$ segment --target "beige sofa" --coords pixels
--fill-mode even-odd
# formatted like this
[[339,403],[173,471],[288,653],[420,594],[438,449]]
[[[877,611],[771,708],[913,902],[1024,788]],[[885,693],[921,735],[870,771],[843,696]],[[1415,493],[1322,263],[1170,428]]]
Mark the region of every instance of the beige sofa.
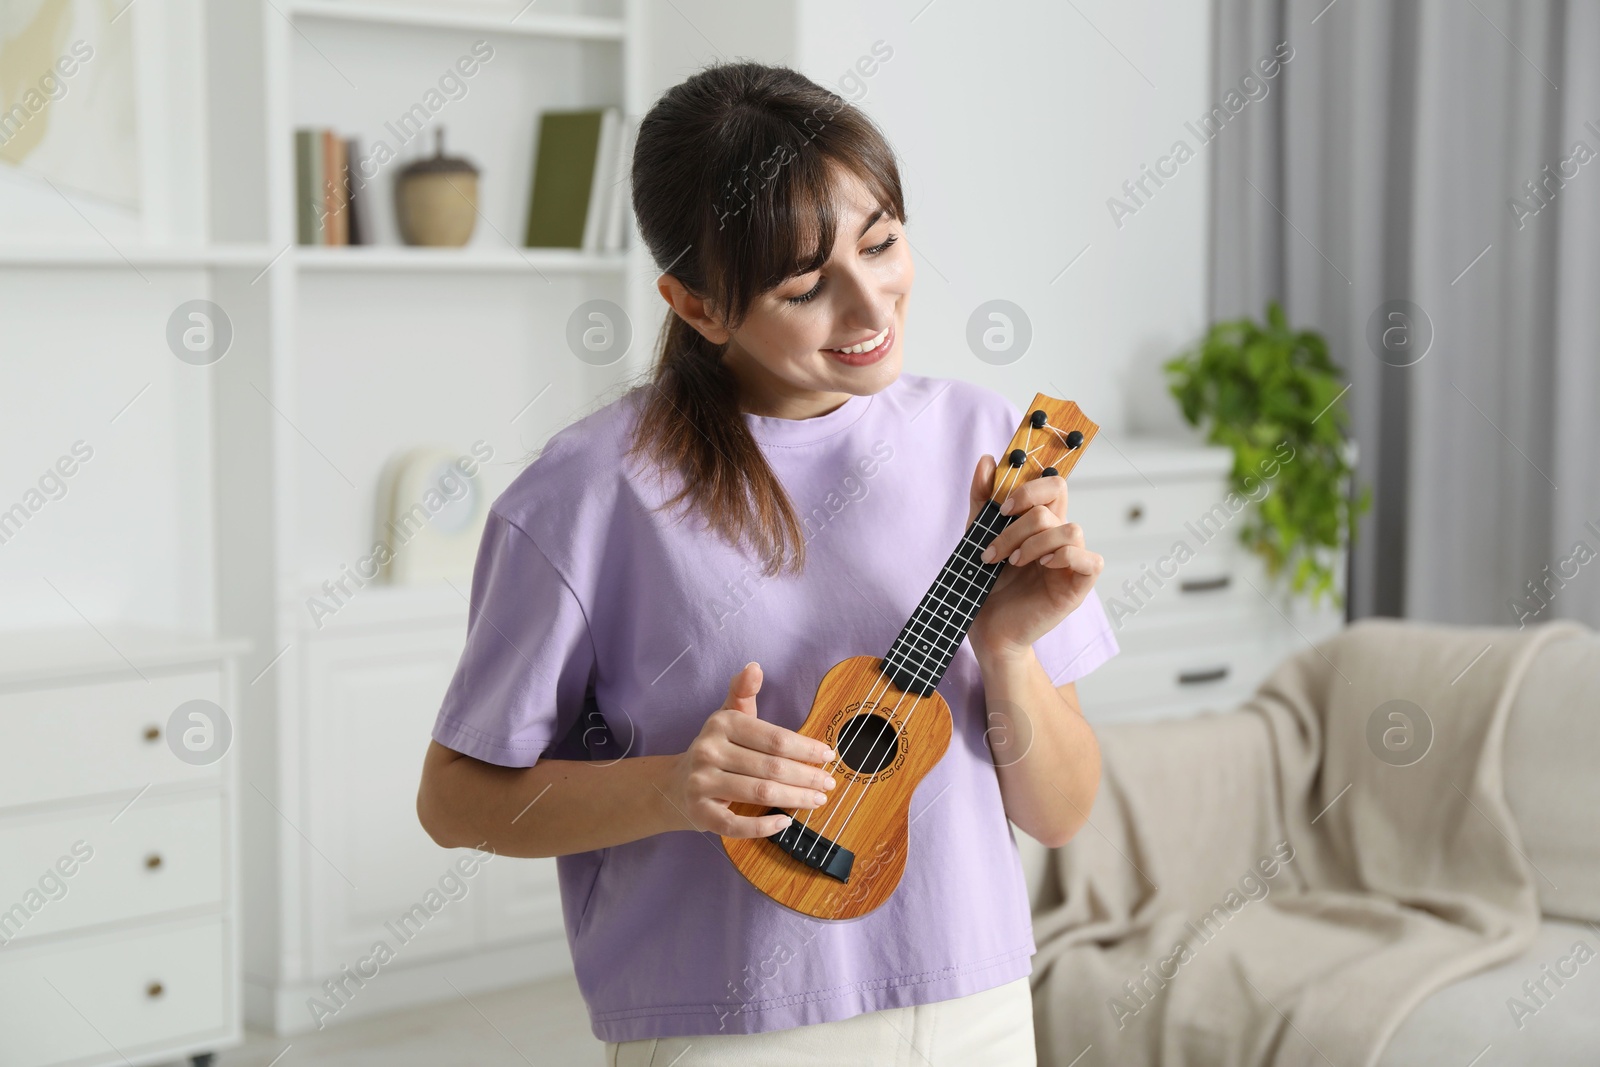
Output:
[[[1534,943],[1520,957],[1454,984],[1426,999],[1406,1020],[1377,1061],[1380,1067],[1489,1067],[1493,1065],[1600,1065],[1600,634],[1589,633],[1578,638],[1553,642],[1538,652],[1513,702],[1505,743],[1505,790],[1521,835],[1520,847],[1540,876],[1538,883],[1543,921]],[[1048,851],[1018,831],[1016,835],[1036,908],[1047,880]]]

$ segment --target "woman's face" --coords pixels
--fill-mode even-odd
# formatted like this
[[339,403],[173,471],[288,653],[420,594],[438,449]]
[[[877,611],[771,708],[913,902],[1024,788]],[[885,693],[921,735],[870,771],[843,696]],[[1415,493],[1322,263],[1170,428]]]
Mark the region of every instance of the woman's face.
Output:
[[798,419],[827,413],[853,395],[872,395],[892,383],[901,372],[903,330],[915,270],[901,223],[875,201],[865,185],[853,175],[839,170],[835,188],[839,206],[836,238],[830,256],[817,271],[791,277],[756,299],[741,324],[729,333],[724,361],[740,383],[742,408],[755,414]]

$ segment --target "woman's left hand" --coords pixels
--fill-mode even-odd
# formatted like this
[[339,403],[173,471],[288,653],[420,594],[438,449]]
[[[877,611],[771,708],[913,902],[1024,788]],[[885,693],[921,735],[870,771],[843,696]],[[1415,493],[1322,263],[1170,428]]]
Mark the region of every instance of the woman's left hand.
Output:
[[[1081,525],[1066,521],[1068,493],[1064,477],[1030,479],[1011,491],[1004,513],[1017,516],[993,541],[981,559],[987,564],[1003,558],[1008,562],[968,633],[976,653],[1020,654],[1053,629],[1083,602],[1104,566],[1103,557],[1087,549]],[[994,456],[981,457],[972,481],[969,526],[991,495],[997,464]]]

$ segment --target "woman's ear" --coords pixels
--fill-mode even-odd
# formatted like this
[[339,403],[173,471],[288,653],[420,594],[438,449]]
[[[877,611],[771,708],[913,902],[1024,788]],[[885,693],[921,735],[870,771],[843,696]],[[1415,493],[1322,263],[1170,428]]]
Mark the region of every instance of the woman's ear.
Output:
[[725,344],[729,339],[730,333],[720,316],[715,315],[706,301],[688,289],[672,274],[662,274],[657,281],[657,287],[662,297],[676,314],[713,344]]

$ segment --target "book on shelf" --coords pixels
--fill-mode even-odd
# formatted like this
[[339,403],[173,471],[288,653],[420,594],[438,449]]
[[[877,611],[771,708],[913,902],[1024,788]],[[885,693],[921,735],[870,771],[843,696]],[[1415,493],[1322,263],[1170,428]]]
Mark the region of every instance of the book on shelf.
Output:
[[295,131],[295,183],[297,242],[302,245],[343,246],[370,243],[365,190],[366,185],[355,164],[360,157],[358,140],[339,137],[333,130],[325,128],[300,128]]
[[323,224],[325,213],[319,210],[320,201],[317,192],[323,170],[323,141],[318,131],[310,129],[297,129],[295,133],[295,189],[297,216],[297,241],[303,245],[319,245],[323,243]]
[[325,217],[325,243],[329,245],[347,245],[348,241],[344,170],[346,165],[344,142],[335,136],[332,130],[324,129],[322,133],[324,168],[323,178]]
[[[343,173],[345,201],[347,205],[347,244],[352,245],[365,245],[371,243],[367,231],[366,209],[363,205],[365,197],[357,194],[366,185],[348,164]],[[359,139],[351,138],[345,142],[347,149],[347,160],[360,160]]]
[[623,213],[628,205],[629,129],[633,124],[624,122],[618,109],[609,107],[568,111],[547,111],[540,116],[524,246],[539,248],[568,248],[591,253],[621,250],[625,228]]

